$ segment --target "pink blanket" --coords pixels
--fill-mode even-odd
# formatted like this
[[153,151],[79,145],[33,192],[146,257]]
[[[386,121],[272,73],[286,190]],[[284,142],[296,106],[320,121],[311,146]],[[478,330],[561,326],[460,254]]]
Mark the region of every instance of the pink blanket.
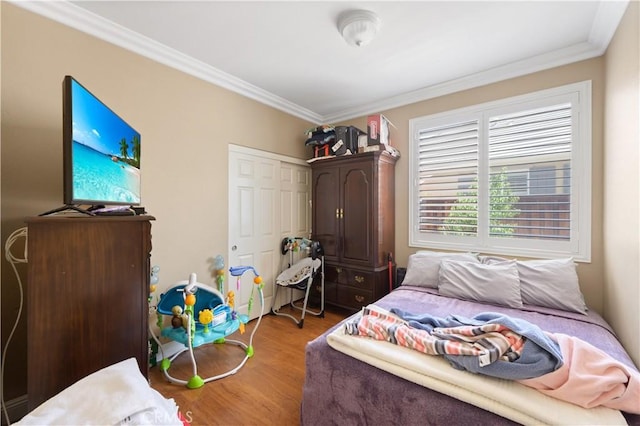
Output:
[[601,350],[580,339],[560,333],[550,334],[551,337],[559,343],[563,357],[563,365],[555,371],[535,378],[519,381],[524,385],[532,387],[550,396],[573,403],[586,408],[590,408],[601,405],[635,414],[640,414],[640,373],[617,361]]

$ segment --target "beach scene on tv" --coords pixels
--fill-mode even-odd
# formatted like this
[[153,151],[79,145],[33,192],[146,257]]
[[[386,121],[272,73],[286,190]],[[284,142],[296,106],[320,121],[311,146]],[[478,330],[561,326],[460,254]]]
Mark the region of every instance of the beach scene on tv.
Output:
[[74,80],[72,87],[73,141],[72,148],[73,199],[104,204],[140,204],[140,134]]

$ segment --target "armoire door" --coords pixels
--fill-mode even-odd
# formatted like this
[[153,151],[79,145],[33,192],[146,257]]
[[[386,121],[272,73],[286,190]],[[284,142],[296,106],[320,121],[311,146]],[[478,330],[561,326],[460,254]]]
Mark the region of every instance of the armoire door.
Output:
[[372,263],[373,229],[374,222],[373,201],[374,192],[372,162],[366,161],[342,167],[341,170],[341,191],[342,205],[340,213],[340,235],[342,235],[341,248],[341,261],[353,264],[368,265]]
[[312,191],[313,195],[312,214],[313,219],[312,228],[313,238],[319,241],[324,248],[325,260],[330,261],[339,261],[339,237],[340,209],[339,168],[322,168],[313,170],[313,187]]

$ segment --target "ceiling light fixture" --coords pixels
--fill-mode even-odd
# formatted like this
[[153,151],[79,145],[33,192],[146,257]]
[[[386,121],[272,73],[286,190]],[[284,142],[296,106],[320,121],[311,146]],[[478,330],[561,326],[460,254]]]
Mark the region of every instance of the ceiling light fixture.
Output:
[[338,17],[338,29],[343,38],[350,44],[360,47],[365,45],[372,41],[381,26],[381,22],[378,16],[373,12],[366,10],[351,10],[343,13]]

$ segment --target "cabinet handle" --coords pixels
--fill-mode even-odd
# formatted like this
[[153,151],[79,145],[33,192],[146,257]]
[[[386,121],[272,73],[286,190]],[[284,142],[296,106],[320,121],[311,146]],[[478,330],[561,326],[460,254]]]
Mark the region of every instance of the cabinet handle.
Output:
[[360,284],[362,284],[364,282],[365,278],[362,276],[360,276],[356,275],[355,277],[355,281]]
[[342,268],[338,267],[335,268],[336,273],[340,274],[342,272]]
[[340,218],[342,219],[344,216],[344,211],[341,207],[340,212]]
[[355,295],[354,297],[356,301],[360,303],[364,302],[365,298],[364,296],[359,295]]
[[339,220],[340,216],[340,209],[338,208],[336,208],[336,218],[338,218]]

